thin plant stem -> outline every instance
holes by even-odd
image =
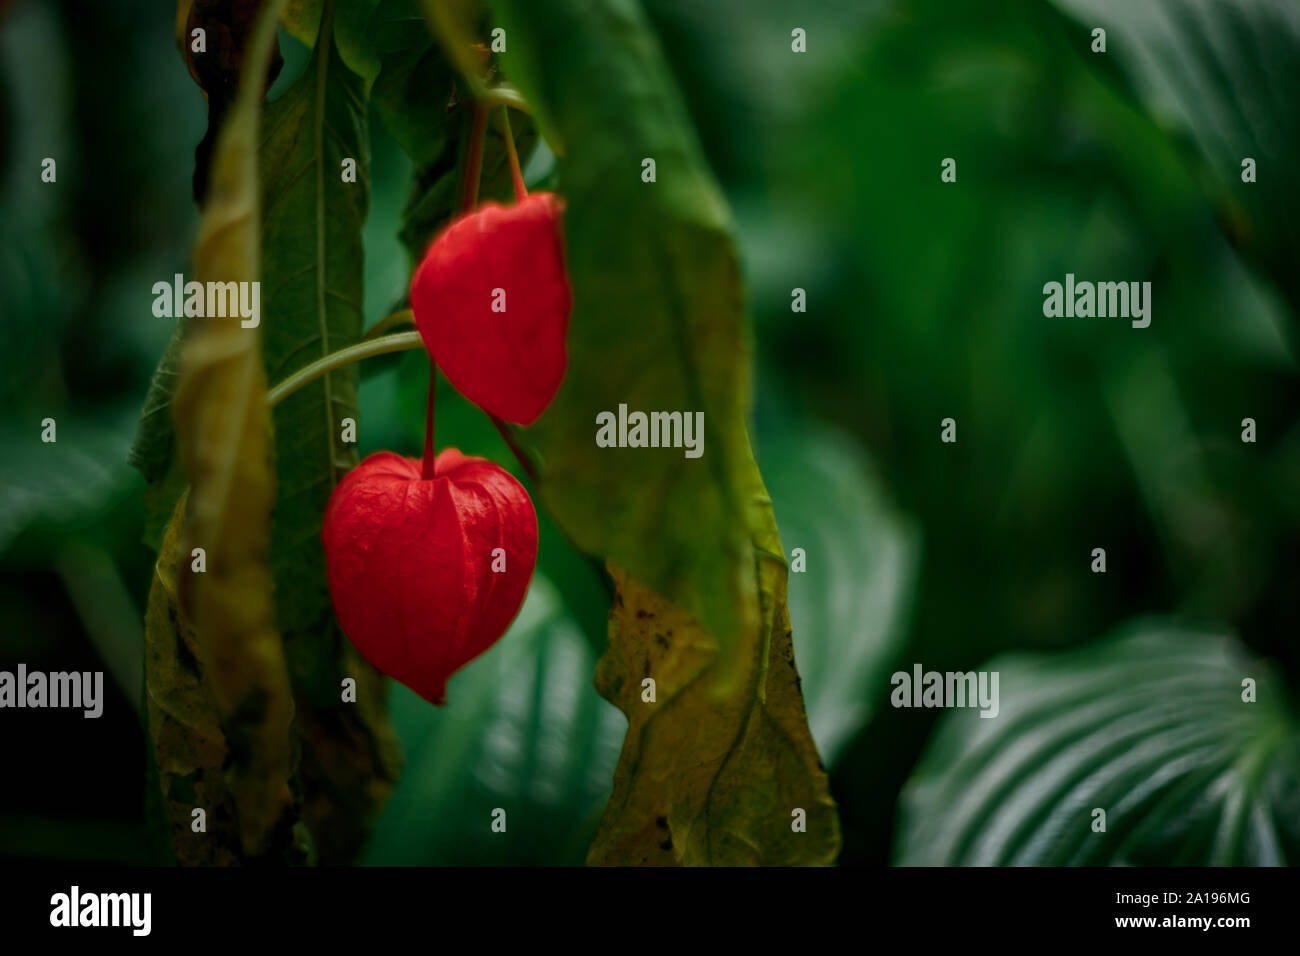
[[[507,446],[514,455],[523,470],[530,480],[536,485],[540,483],[540,476],[535,466],[524,450],[518,444],[511,433],[507,424],[501,419],[487,412],[489,418]]]
[[[502,127],[513,179],[516,201],[521,202],[528,196],[515,143],[511,129],[508,112],[508,107],[503,105],[501,109]]]
[[[414,331],[385,336],[356,344],[329,354],[298,370],[267,391],[267,407],[273,408],[303,386],[336,369],[366,358],[394,352],[419,348],[424,345],[419,332]]]
[[[422,480],[432,480],[434,476],[434,466],[436,457],[434,440],[436,384],[437,380],[437,367],[431,355],[426,415],[425,440],[423,457]]]
[[[466,163],[465,177],[460,202],[460,213],[466,213],[473,209],[477,204],[480,185],[485,136],[488,117],[488,106],[481,102],[476,102]]]

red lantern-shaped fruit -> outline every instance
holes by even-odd
[[[557,392],[567,366],[566,336],[573,297],[565,269],[561,227],[562,201],[553,193],[538,192],[506,207],[490,201],[452,223],[432,242],[412,280],[411,303],[417,328],[434,361],[460,393],[490,414],[509,422],[528,426],[542,414]]]
[[[446,678],[500,639],[521,606],[536,563],[539,530],[532,502],[520,483],[494,463],[447,448],[435,457],[432,479],[422,480],[420,461],[385,452],[373,454],[343,478],[330,499],[322,530],[328,581],[338,619],[350,640],[370,663],[437,705],[444,701]]]

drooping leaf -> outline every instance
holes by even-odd
[[[1149,622],[1131,627],[1110,640],[1057,654],[1018,654],[992,659],[982,669],[999,674],[999,711],[995,718],[981,718],[977,710],[955,709],[944,716],[902,797],[902,821],[895,862],[911,865],[1289,865],[1300,859],[1300,737],[1285,685],[1265,662],[1249,657],[1234,637]],[[1255,701],[1244,701],[1246,678],[1255,682]]]
[[[208,194],[208,176],[217,137],[238,93],[240,73],[259,10],[265,6],[263,0],[178,0],[175,42],[194,80],[204,93],[208,110],[207,132],[196,148],[193,187],[195,200],[201,203]],[[146,494],[149,513],[144,539],[157,547],[174,505],[186,487],[176,460],[171,405],[176,387],[181,349],[190,321],[181,315],[151,381],[127,461],[143,473],[150,486]],[[267,69],[264,84],[269,87],[283,65],[278,48],[274,48]],[[193,30],[203,30],[205,52],[198,53],[193,50]]]
[[[212,711],[201,697],[210,694],[228,748],[220,765],[237,824],[238,844],[224,852],[248,856],[281,851],[289,844],[293,819],[291,726],[294,708],[280,635],[276,629],[271,577],[266,561],[275,484],[270,464],[270,424],[266,407],[260,331],[229,318],[197,318],[182,348],[174,406],[181,460],[192,487],[168,537],[181,556],[164,555],[151,604],[149,647],[160,649],[146,678],[150,696],[170,700],[169,714],[193,731],[170,743],[182,753],[157,753],[160,770],[188,760],[206,772],[218,753],[211,732]],[[210,190],[195,247],[194,270],[197,282],[257,282],[260,269],[260,215],[256,152],[265,61],[270,57],[279,3],[269,5],[250,41],[238,98],[228,113],[214,151]],[[175,769],[161,779],[169,802],[178,800]],[[161,743],[170,727],[151,711],[155,741]],[[185,559],[202,549],[202,570]],[[178,614],[171,613],[173,580]],[[179,669],[189,653],[188,675]]]
[[[359,656],[338,627],[328,591],[320,533],[323,515],[334,485],[356,462],[355,445],[344,438],[345,421],[361,427],[357,400],[358,368],[355,364],[329,373],[286,398],[275,409],[278,496],[271,548],[279,621],[293,678],[303,742],[301,766],[304,818],[314,834],[322,863],[343,862],[359,851],[369,826],[397,776],[400,759],[386,714],[383,679]],[[363,251],[360,237],[369,202],[369,151],[362,81],[340,59],[334,36],[337,4],[326,0],[312,56],[300,78],[266,109],[259,154],[264,182],[263,329],[267,378],[276,383],[303,366],[358,341],[363,327]],[[357,680],[357,703],[342,701],[342,680]],[[343,162],[355,160],[356,182],[343,181]]]
[[[775,549],[754,549],[760,576],[762,628],[742,646],[744,670],[735,678],[719,681],[718,645],[690,616],[611,565],[618,593],[612,611],[609,647],[597,667],[596,688],[627,714],[629,726],[609,803],[587,860],[594,865],[829,865],[839,851],[839,821],[807,723],[785,602],[786,569],[773,523],[764,539]],[[654,701],[649,701],[647,679],[653,679]]]
[[[565,1],[543,11],[533,4],[499,3],[512,43],[502,60],[536,112],[548,116],[567,143],[558,171],[569,202],[565,218],[567,256],[574,289],[569,372],[554,402],[525,438],[547,462],[541,498],[583,549],[603,556],[693,615],[725,647],[757,627],[754,572],[748,559],[749,519],[743,492],[748,451],[744,425],[749,387],[741,292],[728,212],[706,169],[653,36],[634,2],[603,0],[599,17]],[[683,448],[601,448],[594,443],[598,413],[617,412],[621,403],[630,411],[703,413],[702,457],[687,458]],[[546,69],[530,71],[535,62],[513,51],[547,50]],[[657,182],[641,182],[643,157],[657,162]]]
[[[404,775],[378,824],[363,861],[377,865],[574,865],[582,862],[607,795],[626,721],[595,692],[589,678],[596,656],[564,610],[558,590],[538,572],[518,617],[497,644],[450,679],[455,706],[435,709],[404,687],[395,687],[391,710],[408,759]],[[505,810],[505,832],[492,831],[493,810]]]
[[[619,588],[612,614],[609,646],[598,668],[597,688],[628,714],[630,725],[612,796],[588,860],[601,863],[828,863],[838,850],[838,821],[804,716],[785,605],[786,570],[771,510],[747,444],[748,359],[741,288],[728,211],[706,170],[676,88],[638,3],[604,0],[596,5],[501,3],[496,8],[511,41],[502,63],[545,128],[564,141],[557,177],[570,200],[564,226],[574,295],[567,379],[549,410],[522,437],[543,462],[540,496],[560,526],[582,549],[606,559]],[[698,458],[686,457],[685,448],[598,447],[594,440],[598,414],[631,411],[675,411],[703,417]],[[641,681],[650,676],[659,683],[657,703],[643,702]],[[656,161],[656,181],[641,180],[646,158]],[[806,833],[791,826],[797,810],[806,813]]]
[[[145,653],[147,722],[163,807],[169,825],[172,849],[180,865],[234,865],[242,860],[236,806],[222,771],[230,752],[210,683],[211,662],[203,645],[179,603],[178,579],[182,566],[180,547],[185,501],[180,500],[159,552],[146,612]],[[206,832],[194,832],[194,809],[204,809]]]

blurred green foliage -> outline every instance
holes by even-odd
[[[979,2],[816,0],[792,10],[783,0],[642,0],[717,179],[737,218],[755,345],[753,442],[787,550],[806,548],[808,572],[791,575],[789,600],[808,711],[841,810],[845,863],[1010,861],[1271,862],[1263,842],[1216,841],[1210,804],[1185,832],[1140,820],[1098,855],[1050,839],[1082,776],[1056,778],[1063,802],[1010,818],[1014,804],[942,799],[976,782],[1008,795],[1033,781],[961,756],[969,733],[1051,732],[1068,713],[1019,724],[954,713],[906,791],[936,713],[890,708],[888,673],[917,661],[937,671],[1007,664],[1079,688],[1106,652],[1092,643],[1138,615],[1170,616],[1167,633],[1236,635],[1167,650],[1172,685],[1126,673],[1114,700],[1140,701],[1143,686],[1169,696],[1169,738],[1130,720],[1127,733],[1093,725],[1097,746],[1149,743],[1153,762],[1184,721],[1212,736],[1185,786],[1202,786],[1261,736],[1290,734],[1300,656],[1300,390],[1294,361],[1300,303],[1294,229],[1300,55],[1294,7],[1281,2]],[[0,422],[0,665],[107,667],[118,688],[101,721],[27,722],[11,738],[29,775],[0,799],[0,856],[144,859],[144,739],[136,720],[140,621],[154,555],[141,543],[143,482],[124,465],[132,427],[170,328],[150,312],[152,282],[186,270],[196,218],[189,185],[206,109],[172,43],[173,4],[163,0],[95,4],[14,0],[0,25],[0,361],[5,414]],[[397,690],[391,710],[409,765],[363,859],[377,863],[580,862],[607,786],[623,719],[590,688],[590,667],[603,642],[607,582],[543,519],[539,582],[510,635],[448,686],[466,709],[433,712]],[[371,115],[371,210],[365,225],[365,321],[373,324],[404,296],[408,253],[399,240],[414,167],[380,117]],[[361,450],[418,451],[427,369],[415,355],[361,370]],[[1043,318],[1041,287],[1064,277],[1153,281],[1153,324]],[[1246,719],[1190,685],[1272,658],[1266,714]],[[496,431],[443,384],[439,392],[439,439],[509,464]],[[509,843],[488,844],[482,810],[523,796],[528,812],[510,815]],[[1294,806],[1272,796],[1291,764],[1259,764],[1269,811],[1294,819]],[[564,189],[542,148],[528,173]],[[58,157],[59,186],[39,183],[42,157]],[[286,39],[284,85],[306,57]],[[1108,53],[1089,51],[1091,26],[1108,28]],[[39,442],[40,420],[58,419],[58,445]],[[1107,574],[1088,573],[1092,548],[1107,548]],[[1241,157],[1258,160],[1259,183],[1240,182]],[[943,417],[957,419],[958,444],[938,441]],[[789,51],[794,26],[808,31],[808,54]],[[99,779],[103,797],[87,809],[82,786]],[[1257,444],[1239,441],[1244,417],[1258,422]],[[939,181],[944,157],[957,159],[957,183]],[[807,290],[807,313],[790,311],[793,288]]]

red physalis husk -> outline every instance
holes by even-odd
[[[520,483],[495,463],[448,448],[436,456],[433,479],[421,480],[421,461],[387,452],[373,454],[344,477],[330,497],[322,532],[330,591],[340,624],[352,643],[371,664],[435,704],[444,703],[447,678],[499,640],[521,606],[537,561],[538,523],[532,501]]]
[[[565,265],[561,220],[564,202],[555,194],[540,191],[508,207],[489,201],[450,224],[430,245],[412,280],[411,303],[417,328],[434,361],[460,393],[487,412],[507,422],[530,425],[544,412],[558,390],[567,366],[566,336],[573,299]]]

